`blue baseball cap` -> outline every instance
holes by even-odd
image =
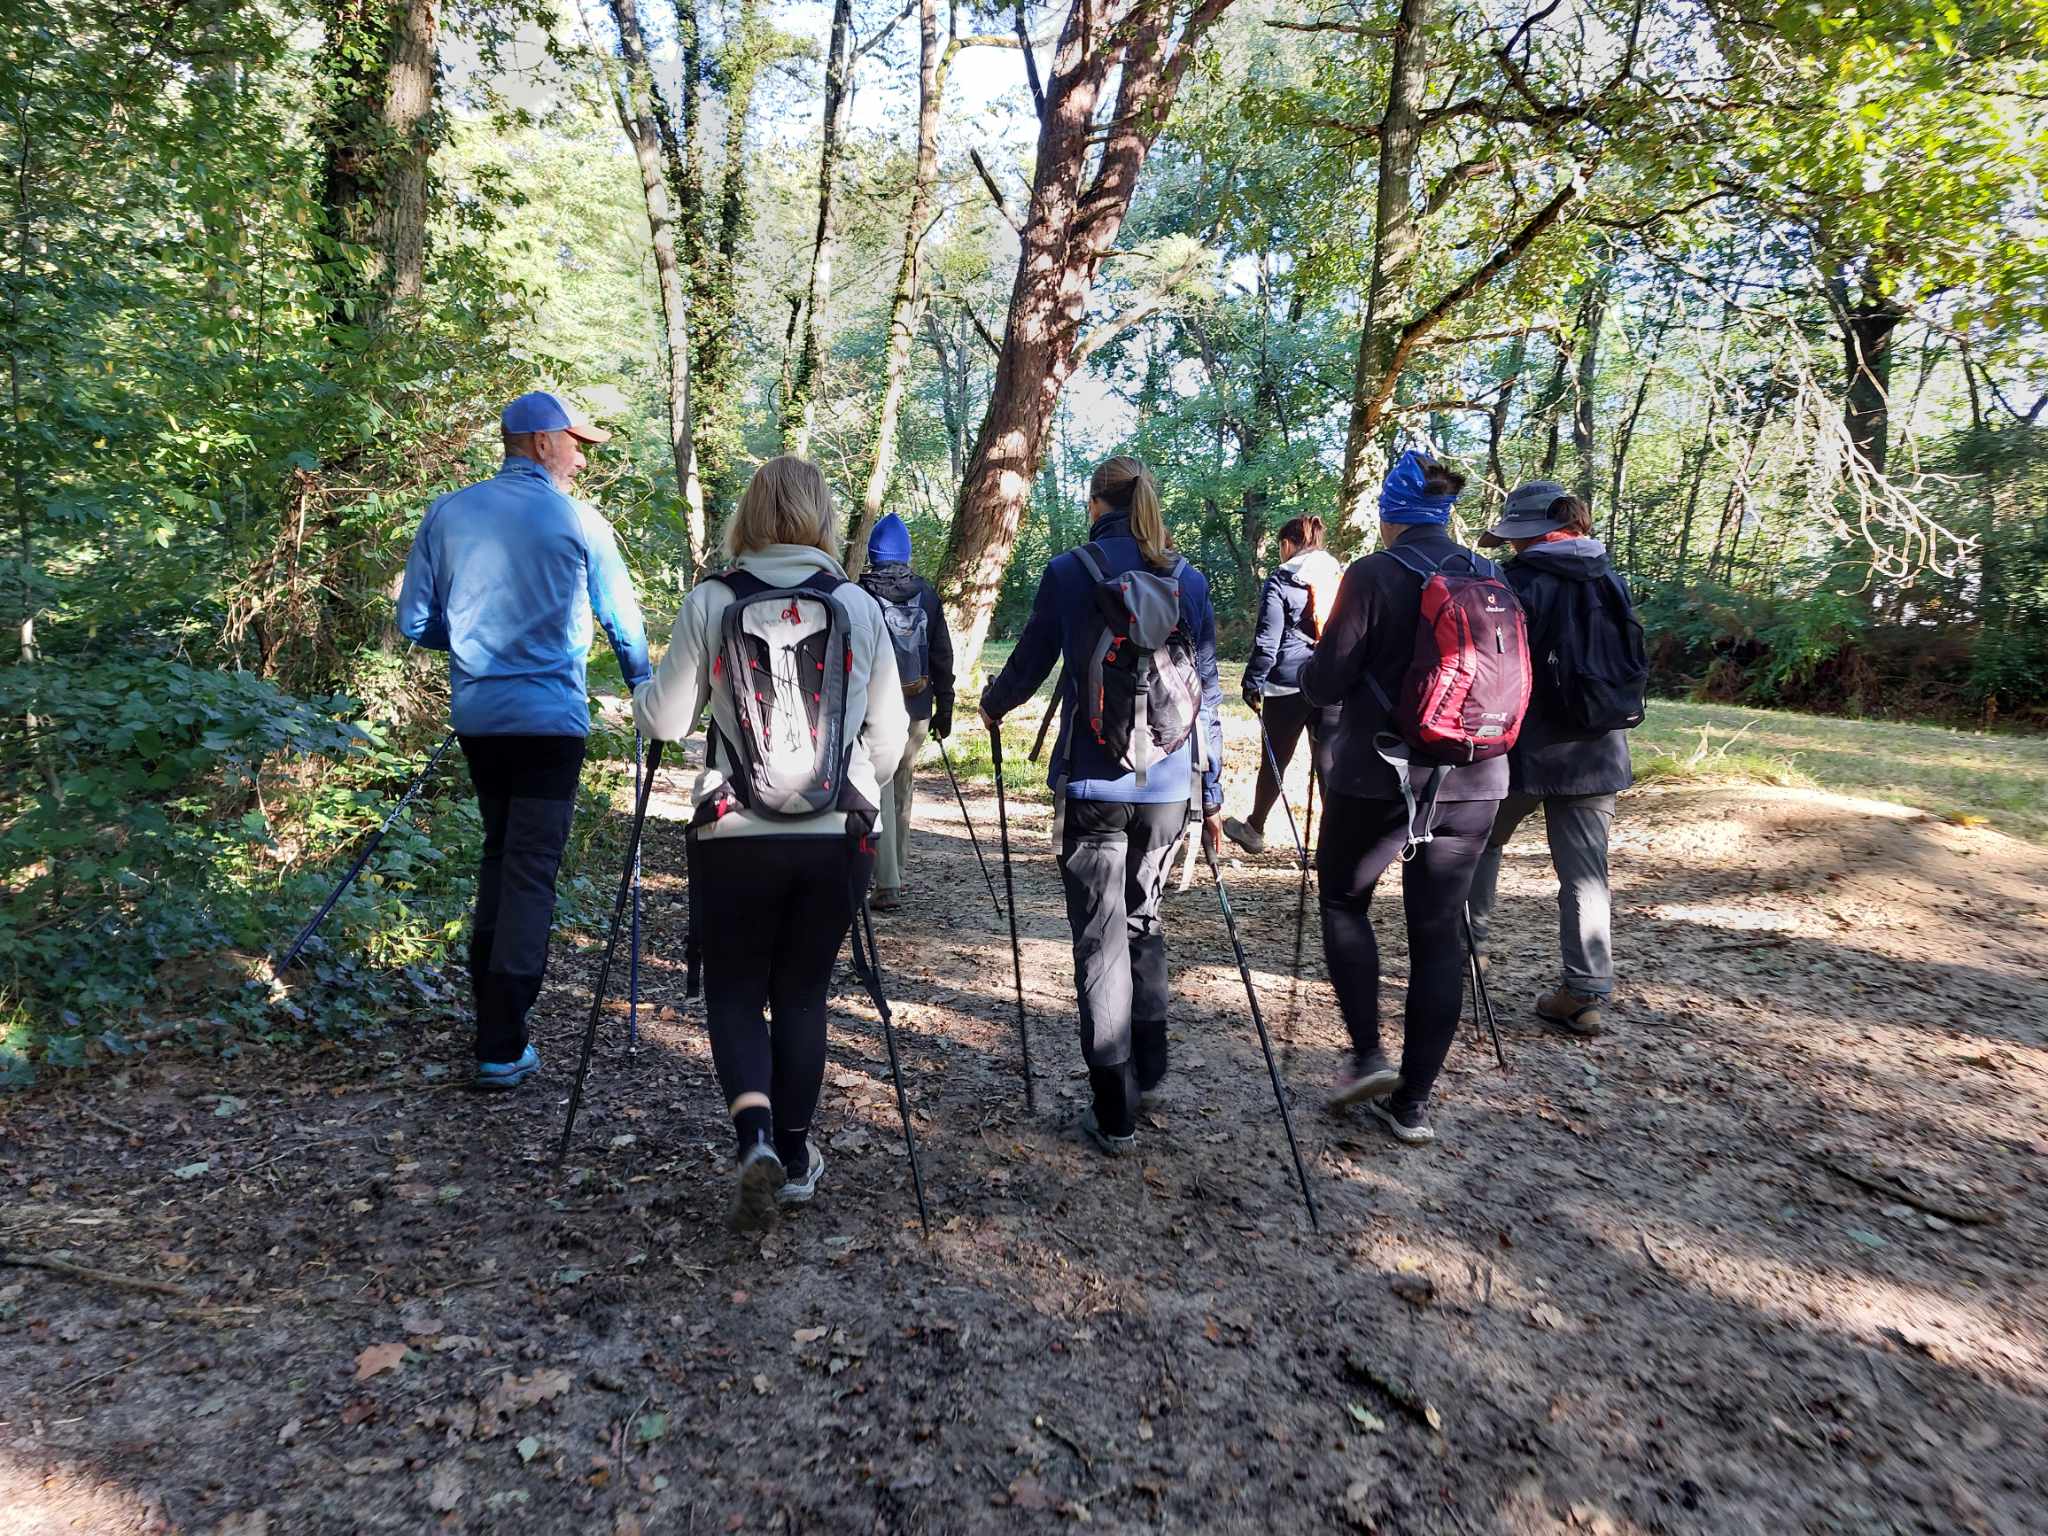
[[[521,434],[546,431],[566,431],[582,442],[601,443],[609,440],[611,433],[591,424],[585,414],[572,407],[555,394],[544,391],[534,391],[522,395],[510,402],[501,412],[501,429],[508,434]]]

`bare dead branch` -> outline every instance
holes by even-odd
[[[970,147],[969,153],[970,161],[990,195],[996,208],[1013,232],[1023,235],[1021,227],[1012,213],[1002,192],[985,163],[977,147]]]

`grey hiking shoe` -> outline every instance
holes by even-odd
[[[1081,1116],[1079,1127],[1085,1137],[1107,1156],[1120,1157],[1131,1153],[1135,1148],[1136,1140],[1135,1133],[1116,1135],[1108,1133],[1102,1129],[1095,1109],[1091,1106]]]
[[[772,1147],[763,1141],[748,1149],[740,1161],[735,1195],[729,1222],[735,1231],[744,1233],[764,1230],[774,1225],[778,1215],[777,1194],[786,1181],[785,1167]]]
[[[1555,990],[1539,994],[1535,1000],[1534,1008],[1539,1017],[1570,1033],[1587,1038],[1598,1036],[1604,1032],[1603,1008],[1608,1000],[1602,996],[1581,994],[1561,985]]]
[[[872,892],[869,903],[871,910],[884,912],[897,910],[902,904],[902,887],[881,887],[877,886]]]
[[[807,1167],[803,1175],[789,1178],[776,1193],[776,1201],[784,1206],[808,1203],[815,1195],[819,1179],[825,1167],[825,1160],[814,1141],[807,1141]]]
[[[1361,1057],[1354,1056],[1340,1074],[1327,1103],[1331,1109],[1345,1108],[1360,1102],[1380,1099],[1397,1091],[1403,1084],[1402,1075],[1391,1063],[1383,1050],[1375,1048]]]
[[[1392,1098],[1371,1101],[1367,1107],[1397,1140],[1409,1145],[1420,1145],[1433,1142],[1436,1136],[1421,1105],[1397,1106]]]
[[[1224,834],[1247,852],[1254,855],[1263,854],[1266,845],[1263,835],[1238,818],[1226,818],[1223,824]]]

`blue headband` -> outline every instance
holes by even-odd
[[[1457,493],[1433,496],[1424,493],[1425,474],[1423,457],[1412,449],[1402,452],[1385,477],[1379,500],[1381,521],[1399,525],[1442,525],[1447,523]]]

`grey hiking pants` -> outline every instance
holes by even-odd
[[[930,721],[912,719],[903,757],[893,775],[882,783],[880,812],[875,829],[876,856],[874,883],[878,889],[897,890],[903,886],[905,858],[913,804],[915,767],[930,730]]]
[[[1469,898],[1475,942],[1485,952],[1503,850],[1522,821],[1539,807],[1543,809],[1552,863],[1557,874],[1562,985],[1583,996],[1608,997],[1613,989],[1608,842],[1617,796],[1542,796],[1511,794],[1500,804],[1486,848],[1475,873]]]
[[[1072,938],[1082,1048],[1099,1123],[1111,1135],[1132,1133],[1139,1093],[1157,1085],[1166,1072],[1169,987],[1166,945],[1159,909],[1173,854],[1187,826],[1188,803],[1146,804],[1069,799],[1059,859]]]

